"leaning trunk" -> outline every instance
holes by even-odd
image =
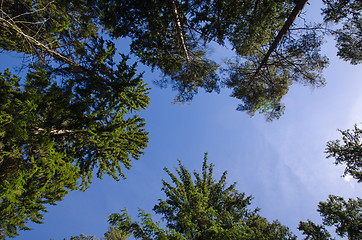
[[[170,0],[170,1],[172,8],[175,20],[176,26],[177,31],[181,42],[181,45],[185,53],[185,55],[188,63],[190,60],[187,48],[185,42],[183,34],[180,20],[179,15],[178,13],[176,4],[174,0]]]
[[[267,62],[267,61],[271,54],[276,48],[291,26],[295,20],[299,15],[304,7],[308,1],[309,0],[297,0],[296,5],[289,16],[281,30],[280,30],[278,34],[269,48],[268,52],[266,54],[262,60],[259,66],[255,72],[254,77],[256,77],[261,69]]]

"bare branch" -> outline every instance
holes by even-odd
[[[4,19],[1,15],[0,18],[0,24],[3,28],[7,28],[15,32],[20,35],[26,40],[33,46],[36,48],[41,50],[41,51],[46,53],[53,57],[66,63],[70,65],[70,66],[79,67],[79,64],[75,62],[71,59],[70,58],[63,55],[56,51],[51,49],[31,36],[28,35],[23,32],[11,19],[9,20]]]
[[[85,129],[77,130],[60,130],[52,129],[51,131],[50,129],[50,134],[53,135],[61,135],[73,133],[85,132],[86,131]],[[37,127],[35,131],[34,129],[34,134],[40,134],[40,133],[45,131],[45,129],[41,128],[38,127],[38,129]]]
[[[185,44],[184,36],[183,36],[181,24],[178,13],[176,4],[174,0],[170,0],[170,2],[172,6],[173,13],[175,18],[177,32],[178,32],[180,39],[183,50],[184,50],[187,61],[188,63],[190,60],[187,48]]]

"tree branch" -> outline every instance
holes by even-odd
[[[184,50],[187,61],[188,63],[190,60],[187,48],[185,44],[184,36],[183,36],[181,24],[178,13],[176,4],[174,0],[169,0],[172,6],[173,13],[175,18],[177,32],[178,32],[180,39],[183,50]]]
[[[278,34],[269,48],[268,52],[266,54],[262,60],[254,75],[255,78],[261,69],[266,63],[271,54],[276,48],[288,30],[295,20],[299,15],[306,4],[307,4],[308,0],[297,0],[296,5],[287,19],[281,30],[280,30]]]
[[[315,81],[315,77],[314,79],[311,75],[309,75],[298,66],[298,64],[296,64],[288,59],[288,58],[285,57],[281,54],[276,51],[275,53],[281,58],[291,65],[294,66],[297,71],[298,72],[302,74],[305,78],[311,80],[311,81]]]
[[[25,33],[13,22],[11,18],[8,19],[10,20],[7,20],[1,16],[0,17],[0,27],[9,29],[20,35],[26,40],[33,46],[38,49],[59,60],[60,60],[69,65],[75,67],[79,67],[79,64],[75,62],[71,59],[50,48],[37,40],[31,36],[30,36]]]
[[[62,135],[72,133],[76,133],[83,132],[87,131],[85,129],[77,130],[60,130],[52,129],[51,131],[50,129],[50,134],[53,135]],[[45,131],[45,129],[41,128],[40,129],[39,127],[34,130],[34,134],[40,134],[40,133]]]

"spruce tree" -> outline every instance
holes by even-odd
[[[258,209],[249,209],[252,200],[252,196],[248,196],[244,193],[239,193],[236,188],[236,183],[228,185],[226,179],[227,172],[224,172],[222,176],[218,181],[213,178],[213,165],[207,163],[207,156],[205,155],[201,174],[194,172],[194,179],[186,168],[179,161],[179,166],[176,170],[177,175],[173,174],[169,169],[165,168],[172,182],[163,181],[163,190],[166,196],[164,200],[160,199],[153,209],[156,214],[161,214],[167,228],[162,228],[160,222],[153,222],[151,215],[141,210],[139,214],[142,222],[132,221],[125,208],[121,214],[113,214],[109,216],[109,221],[111,225],[130,233],[137,239],[296,239],[296,237],[290,232],[288,228],[282,225],[277,221],[270,223],[258,214]]]
[[[362,182],[362,144],[361,140],[362,136],[362,130],[355,124],[354,129],[340,130],[339,131],[342,135],[342,141],[338,139],[333,141],[329,141],[326,148],[327,158],[335,158],[335,165],[343,164],[347,166],[346,167],[343,176],[351,175],[354,178],[358,180],[358,182]]]
[[[324,17],[324,21],[327,23],[333,23],[337,25],[338,29],[329,32],[335,37],[336,42],[336,46],[338,50],[337,55],[342,59],[349,62],[354,65],[362,63],[362,18],[362,2],[358,0],[323,0],[326,7],[322,9],[322,13]]]
[[[25,70],[22,77],[14,76],[9,69],[0,74],[0,226],[1,236],[16,236],[19,229],[28,229],[26,223],[30,221],[41,223],[47,204],[54,204],[64,198],[68,191],[77,189],[86,190],[95,173],[99,179],[107,174],[118,180],[126,177],[124,171],[131,168],[131,161],[140,158],[148,142],[144,119],[136,114],[141,110],[147,108],[149,102],[148,89],[140,74],[137,74],[136,64],[131,65],[127,63],[128,57],[121,54],[119,62],[115,60],[116,49],[114,42],[101,38],[94,11],[83,1],[38,1],[18,1],[8,2],[2,5],[0,15],[0,46],[3,50],[21,52],[29,63],[22,66]]]

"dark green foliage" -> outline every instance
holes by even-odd
[[[67,193],[67,189],[74,190],[76,179],[81,178],[78,185],[84,190],[92,179],[93,170],[97,168],[97,177],[102,178],[103,174],[109,174],[118,180],[125,177],[121,165],[127,169],[131,168],[131,159],[139,159],[143,150],[147,145],[148,138],[144,128],[145,123],[143,119],[132,113],[146,107],[149,101],[145,85],[140,77],[135,75],[135,66],[127,67],[125,57],[113,72],[113,70],[104,75],[98,75],[102,79],[90,78],[84,73],[69,74],[70,79],[65,74],[61,84],[52,81],[54,71],[39,68],[29,72],[24,88],[20,86],[19,78],[11,77],[8,70],[1,77],[1,154],[0,169],[2,186],[0,190],[1,198],[1,221],[4,227],[9,228],[7,221],[13,225],[18,221],[23,222],[27,219],[39,222],[40,217],[35,218],[31,216],[41,216],[39,212],[44,210],[43,203],[54,203],[59,200]],[[35,203],[43,207],[30,207]],[[9,235],[17,232],[9,229]],[[26,211],[18,209],[20,204]]]
[[[89,236],[82,234],[78,235],[80,236],[73,236],[69,239],[72,240],[95,240],[94,236]],[[66,240],[65,238],[64,240]]]
[[[289,13],[293,7],[293,1],[253,1],[230,0],[224,1],[212,0],[202,1],[195,0],[191,1],[175,1],[182,29],[188,47],[196,44],[195,39],[199,39],[206,42],[215,41],[222,45],[229,40],[240,55],[249,55],[248,53],[258,48],[260,44],[268,44],[274,36],[274,33],[280,29]],[[160,51],[159,54],[165,54],[186,56],[180,45],[180,40],[176,28],[175,17],[173,12],[171,0],[156,0],[148,1],[134,0],[132,1],[125,1],[99,2],[99,7],[103,14],[102,20],[115,37],[123,37],[128,36],[132,38],[134,47],[146,44],[152,44],[157,48],[156,44],[150,43],[140,37],[144,36],[151,37],[151,42],[164,43],[158,47],[167,49],[178,52],[168,52]],[[158,56],[151,55],[146,58],[158,58]],[[150,45],[144,45],[147,49],[151,49]],[[138,47],[141,51],[147,51]],[[154,30],[160,30],[158,33]]]
[[[155,212],[164,216],[167,222],[167,226],[181,233],[188,239],[198,239],[201,237],[209,238],[219,232],[220,236],[227,234],[227,230],[241,226],[241,221],[253,213],[245,208],[251,203],[251,196],[245,197],[245,193],[239,194],[235,188],[235,184],[227,187],[226,180],[226,171],[217,183],[212,177],[213,169],[212,165],[207,165],[207,161],[205,157],[202,172],[202,176],[194,172],[196,179],[194,183],[190,174],[180,162],[177,170],[178,178],[166,168],[165,170],[172,180],[174,186],[163,180],[163,189],[167,197],[167,201],[161,200],[154,208]]]
[[[328,231],[326,230],[324,226],[320,225],[316,225],[316,224],[309,220],[306,222],[300,222],[298,229],[301,231],[303,235],[307,235],[306,236],[305,240],[309,240],[307,239],[314,240],[328,240],[330,239],[330,235]]]
[[[342,131],[343,130],[339,130],[342,134],[342,140],[329,141],[326,148],[327,158],[331,157],[335,158],[335,165],[341,164],[345,164],[346,166],[343,176],[350,175],[354,178],[358,180],[358,182],[362,182],[362,145],[361,141],[362,135],[362,130],[355,125],[354,129],[350,129]]]
[[[176,22],[172,7],[172,1],[127,1],[99,2],[100,9],[104,11],[102,20],[115,37],[131,37],[131,51],[144,63],[154,68],[159,68],[165,76],[161,82],[164,86],[169,81],[179,93],[175,100],[182,102],[191,100],[200,87],[205,88],[206,92],[219,91],[220,80],[216,70],[220,67],[213,61],[206,58],[206,53],[200,43],[214,41],[222,44],[226,41],[231,41],[235,49],[241,53],[255,51],[253,46],[262,43],[266,43],[273,37],[272,33],[276,31],[282,24],[292,4],[284,1],[274,2],[259,1],[255,6],[253,1],[176,1],[178,14],[185,42],[184,47],[180,39],[180,34],[177,30]],[[269,21],[272,15],[275,21]]]
[[[318,206],[318,211],[323,219],[323,225],[317,225],[310,221],[306,222],[300,222],[298,229],[303,232],[303,234],[308,236],[304,239],[327,240],[332,239],[329,234],[325,227],[326,226],[334,226],[337,234],[341,237],[345,237],[347,236],[349,240],[357,240],[362,239],[362,199],[358,198],[354,199],[349,198],[348,201],[338,196],[330,195],[326,202],[320,202]]]
[[[246,230],[246,234],[242,232],[238,237],[231,236],[231,239],[239,239],[268,240],[274,239],[281,240],[287,240],[285,239],[295,240],[297,239],[295,235],[291,233],[288,227],[283,225],[277,220],[275,220],[271,223],[265,218],[257,214],[255,214],[247,219],[245,225],[244,229]]]
[[[67,44],[63,40],[64,36],[71,35],[78,39],[86,38],[96,33],[97,29],[96,25],[93,20],[93,15],[88,6],[92,5],[92,1],[66,1],[58,0],[49,2],[44,0],[29,0],[23,1],[15,0],[13,1],[7,1],[2,7],[0,11],[0,48],[5,50],[16,51],[22,53],[32,54],[43,60],[50,57],[49,52],[44,52],[44,47],[50,50],[57,50],[66,55]]]
[[[326,202],[320,202],[318,206],[318,210],[323,218],[323,224],[330,226],[335,226],[337,234],[342,237],[347,236],[351,240],[357,240],[362,239],[362,199],[358,198],[355,200],[350,198],[348,201],[344,200],[343,198],[338,196],[330,195]]]
[[[311,32],[307,34],[301,34],[297,37],[298,33],[294,33],[285,38],[274,53],[270,57],[266,65],[256,75],[255,71],[258,67],[265,53],[263,52],[247,58],[247,61],[240,60],[228,63],[230,76],[226,83],[226,85],[234,90],[231,96],[242,100],[243,104],[239,105],[238,110],[246,111],[252,116],[257,111],[266,115],[268,120],[278,118],[283,114],[284,106],[281,102],[282,98],[288,91],[290,86],[294,83],[299,83],[316,87],[323,86],[324,82],[321,72],[328,64],[328,60],[324,57],[320,56],[319,52],[323,40],[314,32]]]
[[[261,73],[254,75],[256,69],[267,49],[272,42],[276,34],[281,28],[294,6],[294,1],[242,1],[238,0],[218,1],[190,1],[158,0],[146,1],[135,0],[125,1],[99,2],[99,8],[102,13],[101,20],[114,37],[131,37],[131,51],[145,64],[162,71],[164,78],[159,82],[163,87],[169,83],[180,93],[175,97],[176,102],[190,101],[200,88],[204,88],[208,92],[217,91],[225,84],[235,92],[231,95],[243,101],[237,109],[246,111],[252,115],[257,111],[264,112],[269,120],[280,117],[284,109],[281,99],[288,91],[290,85],[296,82],[302,82],[307,85],[319,86],[322,81],[321,72],[327,64],[327,60],[319,55],[321,39],[316,35],[301,33],[302,37],[298,40],[288,33],[288,39],[268,63]],[[218,71],[219,65],[207,57],[206,49],[212,41],[220,45],[230,44],[240,62],[231,63],[231,67],[223,71],[226,77],[222,79]],[[176,9],[172,8],[174,2]],[[311,37],[311,41],[305,40]]]
[[[174,88],[179,90],[179,94],[176,98],[176,101],[186,101],[191,100],[200,87],[205,88],[206,92],[218,91],[219,87],[219,78],[216,72],[219,67],[214,61],[206,58],[206,53],[198,46],[198,42],[184,26],[186,20],[185,15],[188,10],[183,8],[183,5],[178,5],[179,16],[182,27],[181,33],[176,30],[177,23],[173,12],[172,1],[156,1],[158,0],[146,1],[135,0],[133,1],[118,1],[106,2],[100,1],[99,6],[103,11],[102,20],[108,28],[112,35],[116,37],[130,37],[132,41],[130,47],[132,52],[139,58],[141,62],[151,67],[160,69],[164,75],[163,79],[159,82],[164,85],[168,82],[172,83]],[[181,40],[181,36],[185,40],[184,47]]]
[[[336,232],[341,238],[346,236],[351,240],[357,240],[362,239],[362,198],[353,199],[349,198],[348,201],[338,196],[330,195],[326,202],[320,202],[318,206],[318,211],[323,219],[323,224],[327,226],[333,226],[336,228]],[[362,173],[361,169],[362,165],[362,146],[360,141],[362,134],[362,130],[355,125],[354,129],[345,131],[339,130],[342,134],[343,143],[339,140],[331,141],[327,143],[326,153],[328,154],[327,158],[332,157],[336,159],[335,164],[345,164],[347,165],[343,176],[350,175],[357,179],[359,183],[362,181]],[[308,222],[300,222],[299,230],[303,231],[303,234],[307,235],[306,239],[329,239],[330,235],[327,231],[324,226],[314,224],[309,219]]]
[[[340,56],[343,60],[352,62],[350,64],[358,64],[362,63],[362,2],[359,0],[323,0],[326,6],[323,10],[324,18],[325,22],[341,23],[343,27],[332,33],[335,37],[337,41],[337,45],[338,51],[337,55]]]
[[[127,233],[120,229],[110,226],[108,230],[104,235],[104,239],[107,240],[125,240],[129,238],[130,236],[131,235]]]
[[[113,214],[109,216],[109,221],[111,225],[123,230],[131,233],[135,239],[162,239],[164,240],[169,239],[182,240],[186,240],[182,233],[178,233],[172,229],[163,228],[160,226],[160,222],[153,222],[151,215],[147,213],[140,209],[138,216],[141,220],[141,223],[137,222],[133,222],[129,215],[127,213],[126,209],[123,209],[121,214]]]
[[[163,190],[166,195],[166,200],[161,200],[155,205],[153,209],[156,213],[161,215],[166,224],[166,228],[160,227],[160,222],[153,222],[150,214],[147,214],[141,209],[139,215],[141,222],[133,222],[125,209],[119,214],[113,214],[109,216],[109,221],[111,225],[117,227],[133,234],[136,239],[297,239],[294,235],[290,233],[289,229],[281,224],[277,221],[270,223],[264,218],[257,214],[258,209],[253,210],[247,209],[251,203],[252,197],[239,192],[235,189],[236,184],[228,185],[226,182],[226,173],[225,171],[219,181],[213,180],[213,165],[208,165],[206,155],[205,156],[201,175],[194,171],[194,180],[186,168],[179,161],[179,166],[176,170],[178,177],[165,168],[173,183],[169,183],[163,180]]]
[[[90,182],[94,171],[100,179],[105,173],[116,179],[125,178],[124,169],[131,169],[131,160],[140,158],[148,142],[148,134],[144,129],[145,121],[135,113],[149,106],[148,90],[140,75],[136,75],[136,65],[128,66],[127,61],[128,57],[122,54],[118,63],[114,59],[116,51],[114,43],[100,38],[93,10],[84,1],[59,1],[15,1],[4,4],[0,14],[0,46],[3,50],[23,52],[27,59],[31,60],[31,64],[22,66],[28,71],[24,80],[10,74],[9,69],[0,74],[0,229],[2,236],[13,236],[18,234],[17,230],[28,228],[24,225],[29,221],[40,223],[47,204],[55,204],[65,196],[69,190],[81,189],[85,190]]]
[[[18,221],[22,224],[28,219],[37,222],[41,219],[40,211],[45,211],[43,204],[48,203],[54,204],[63,198],[67,191],[75,189],[77,178],[82,179],[77,183],[82,189],[86,188],[91,181],[93,170],[97,168],[97,176],[102,178],[103,174],[109,174],[118,180],[125,177],[122,169],[122,165],[129,170],[131,166],[131,159],[139,159],[148,141],[143,119],[132,113],[146,107],[148,103],[147,90],[140,76],[135,75],[135,66],[127,67],[125,58],[109,78],[104,78],[108,83],[96,79],[88,80],[85,75],[80,74],[71,78],[64,78],[61,85],[51,81],[53,75],[45,69],[35,69],[29,74],[24,88],[19,86],[19,78],[11,77],[8,70],[1,77],[1,144],[0,179],[2,183],[0,190],[1,198],[1,221],[7,229],[11,226],[15,226]],[[9,230],[8,236],[17,230]],[[34,203],[37,207],[32,207]]]
[[[111,226],[102,238],[96,240],[124,240],[128,239],[130,235],[120,229],[116,228],[115,228]],[[95,240],[95,237],[93,236],[88,236],[84,234],[80,234],[79,236],[73,236],[69,239],[72,240]]]
[[[87,189],[94,171],[100,179],[105,173],[118,180],[125,177],[124,169],[130,169],[132,159],[139,159],[147,145],[148,139],[144,120],[135,114],[149,105],[148,91],[140,75],[136,75],[136,65],[127,66],[127,56],[122,55],[118,64],[114,59],[116,51],[114,42],[101,38],[99,33],[108,34],[105,38],[129,37],[131,41],[130,50],[142,63],[162,71],[161,85],[170,82],[179,92],[175,100],[180,102],[189,101],[202,87],[208,92],[219,91],[223,84],[233,89],[233,96],[243,101],[237,109],[247,111],[252,115],[257,111],[265,113],[268,119],[279,118],[285,109],[281,101],[291,85],[299,81],[306,85],[318,86],[324,84],[321,72],[328,62],[319,53],[322,41],[315,32],[297,33],[289,31],[258,74],[256,70],[275,36],[294,7],[294,1],[238,0],[179,1],[175,0],[125,1],[82,0],[78,1],[13,0],[2,2],[0,10],[0,50],[22,53],[28,62],[22,66],[28,70],[23,80],[6,71],[0,75],[0,212],[0,230],[2,235],[15,236],[18,229],[28,229],[25,225],[28,221],[41,222],[46,204],[54,204],[65,196],[69,190]],[[190,218],[185,220],[179,215],[174,219],[168,220],[169,230],[163,230],[153,223],[149,215],[142,213],[144,231],[137,223],[127,222],[134,234],[149,234],[160,237],[199,237],[201,232],[213,237],[245,238],[252,236],[275,238],[292,237],[284,226],[277,222],[271,223],[245,208],[252,199],[238,193],[233,186],[226,188],[224,175],[218,183],[212,179],[212,166],[207,166],[205,159],[204,169],[211,170],[201,178],[196,174],[195,186],[190,175],[180,163],[179,175],[181,182],[167,170],[175,184],[183,184],[188,187],[185,196],[164,181],[166,194],[181,194],[180,200],[187,199],[189,194],[197,200],[197,207],[186,201],[189,210],[182,209]],[[345,28],[336,32],[340,50],[339,55],[355,64],[360,61],[360,3],[353,1],[340,1],[338,6],[344,11],[325,10],[326,21],[344,21]],[[213,41],[222,46],[231,45],[239,62],[229,62],[229,68],[224,70],[226,78],[222,79],[218,70],[220,65],[208,57],[207,48]],[[173,215],[166,201],[155,206],[156,213]],[[237,205],[237,211],[225,208],[225,204]],[[193,212],[192,208],[199,209],[201,218]],[[202,183],[207,177],[211,179],[208,183]],[[330,7],[337,3],[328,1]]]
[[[55,202],[61,200],[68,191],[76,189],[76,182],[79,176],[78,169],[69,161],[65,152],[59,150],[56,142],[52,140],[50,134],[40,131],[36,134],[32,133],[31,129],[43,119],[38,116],[41,96],[39,92],[34,89],[24,92],[19,85],[19,78],[12,76],[7,69],[0,77],[0,112],[1,116],[0,123],[0,222],[0,228],[8,236],[13,236],[17,234],[17,228],[27,230],[25,223],[30,220],[41,224],[42,216],[41,212],[45,211],[44,204],[55,204]],[[57,90],[53,87],[48,90],[56,94]]]
[[[252,55],[263,45],[269,44],[274,37],[274,35],[283,25],[285,20],[289,14],[293,7],[293,1],[252,1],[230,0],[225,1],[211,0],[206,1],[181,1],[180,6],[188,19],[188,25],[184,26],[191,32],[198,33],[201,40],[205,42],[209,42],[213,41],[224,46],[226,42],[230,42],[238,55],[243,56],[247,56]]]
[[[204,88],[207,92],[219,92],[221,86],[227,86],[233,90],[232,96],[241,100],[238,110],[246,111],[251,115],[258,111],[265,114],[268,120],[278,118],[283,114],[284,106],[280,101],[291,85],[298,82],[315,87],[323,85],[322,71],[327,65],[327,59],[319,54],[321,41],[320,37],[308,30],[296,33],[288,30],[285,34],[286,40],[275,50],[266,65],[261,71],[256,70],[276,35],[295,6],[295,1],[235,0],[221,1],[217,0],[199,1],[156,0],[108,1],[100,1],[72,2],[66,3],[62,1],[56,2],[50,16],[39,10],[48,3],[40,1],[31,13],[24,16],[34,18],[40,23],[46,19],[57,19],[56,29],[66,29],[52,34],[45,32],[46,28],[39,24],[32,26],[25,26],[29,29],[28,36],[35,32],[44,32],[44,41],[49,48],[54,49],[61,47],[61,53],[70,53],[68,35],[75,38],[79,32],[88,34],[96,32],[98,22],[104,25],[110,35],[116,38],[129,37],[131,41],[130,50],[145,64],[162,71],[164,77],[157,82],[163,86],[169,83],[180,93],[175,97],[176,102],[190,101],[200,88]],[[348,17],[346,28],[338,33],[339,45],[344,55],[354,54],[357,60],[360,49],[360,3],[356,1],[325,1],[328,7],[324,11],[326,21],[339,21]],[[207,49],[213,41],[222,46],[231,45],[239,62],[234,62],[231,67],[223,70],[225,78],[220,77],[219,64],[207,56]],[[9,25],[4,23],[4,30],[18,37],[18,32]],[[65,12],[77,18],[80,24],[74,24]],[[39,47],[28,39],[24,40],[39,52]],[[18,16],[19,8],[12,15]],[[62,58],[69,56],[56,56],[51,57]],[[335,11],[335,6],[343,10]],[[8,35],[3,39],[12,39]]]
[[[189,61],[184,62],[176,72],[172,67],[163,69],[164,75],[160,80],[154,82],[161,87],[166,86],[171,82],[173,89],[179,91],[175,98],[174,103],[179,102],[181,103],[190,101],[193,99],[194,95],[198,93],[199,88],[204,88],[206,92],[211,92],[215,91],[219,93],[220,91],[220,86],[219,77],[216,72],[219,67],[216,63],[204,57],[205,53],[201,51],[196,51],[191,54],[191,57]]]

